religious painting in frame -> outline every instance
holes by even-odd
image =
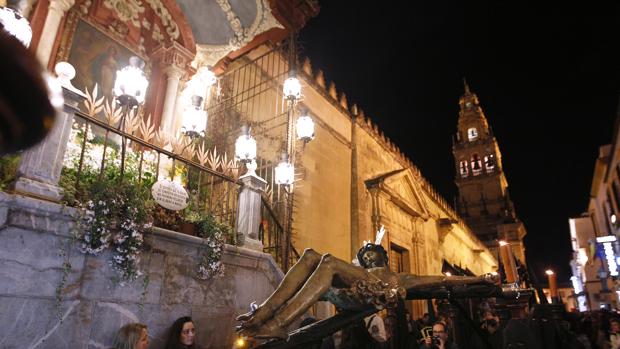
[[[96,83],[99,88],[99,95],[104,96],[109,100],[114,100],[113,89],[116,75],[116,71],[128,65],[130,56],[137,56],[144,59],[94,26],[80,18],[79,18],[72,37],[67,61],[75,67],[76,71],[76,77],[72,80],[72,84],[79,89],[84,91],[86,87],[91,92]]]

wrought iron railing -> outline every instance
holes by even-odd
[[[72,132],[65,156],[63,172],[66,178],[61,178],[61,184],[73,190],[74,196],[66,198],[68,205],[89,199],[81,187],[86,185],[85,181],[91,181],[107,176],[116,176],[119,182],[130,181],[139,185],[149,186],[158,180],[165,179],[176,181],[185,187],[190,197],[190,206],[184,213],[207,214],[212,215],[221,223],[234,227],[236,222],[239,185],[238,180],[239,168],[233,159],[229,159],[225,153],[218,154],[216,148],[208,149],[208,140],[204,138],[193,138],[180,134],[174,137],[156,130],[150,118],[145,117],[134,111],[128,111],[97,98],[96,90],[91,94],[87,93],[86,110],[76,112]],[[179,214],[165,211],[163,214]],[[117,172],[111,175],[112,169]]]
[[[292,195],[283,187],[275,183],[274,168],[276,163],[285,147],[287,137],[288,119],[291,105],[286,102],[282,93],[282,86],[289,73],[287,54],[288,50],[285,45],[263,46],[231,64],[225,74],[219,77],[215,93],[212,93],[206,108],[209,116],[208,131],[218,148],[232,151],[234,142],[242,124],[251,125],[253,135],[258,144],[257,174],[268,183],[263,197],[261,231],[259,235],[266,252],[270,253],[285,272],[299,257],[291,242],[292,226]]]
[[[301,256],[292,244],[286,228],[280,221],[278,217],[280,216],[265,197],[262,197],[261,214],[261,222],[259,232],[259,239],[263,242],[264,248],[264,252],[271,254],[276,262],[282,269],[285,273]]]

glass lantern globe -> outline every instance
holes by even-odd
[[[116,72],[116,78],[114,88],[114,93],[120,100],[122,97],[134,99],[137,104],[143,103],[147,87],[148,87],[148,81],[142,69],[144,64],[138,57],[132,56],[130,59],[130,65],[123,68]]]
[[[306,113],[297,119],[296,124],[296,130],[297,138],[305,142],[311,141],[314,137],[314,132],[315,126],[313,121],[311,117],[310,118]]]
[[[184,129],[185,134],[191,137],[194,136],[198,136],[205,132],[208,116],[206,111],[201,109],[195,106],[191,106],[186,108],[183,114],[182,128]]]
[[[297,100],[301,97],[301,84],[299,80],[295,77],[291,76],[284,81],[283,89],[284,97],[288,100],[292,101]]]
[[[294,178],[294,168],[293,164],[289,163],[287,154],[283,154],[281,162],[276,166],[275,171],[275,183],[283,185],[289,185],[293,184]]]
[[[11,8],[7,7],[0,7],[0,26],[7,32],[11,35],[18,39],[24,46],[29,47],[30,42],[32,37],[32,30],[28,21],[17,11]]]
[[[257,144],[255,139],[249,134],[249,128],[246,126],[242,126],[242,133],[237,139],[235,143],[235,159],[243,163],[249,163],[256,159],[257,148]]]
[[[215,75],[209,68],[205,67],[201,67],[193,77],[187,82],[185,90],[188,97],[194,96],[196,95],[204,98],[207,94],[207,90],[215,84],[217,80]]]
[[[198,70],[199,77],[207,88],[212,86],[215,85],[215,84],[217,80],[215,74],[207,67],[203,67]]]

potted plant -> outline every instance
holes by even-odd
[[[197,223],[201,220],[201,216],[199,213],[192,210],[186,209],[183,220],[180,224],[180,232],[188,235],[197,236]]]

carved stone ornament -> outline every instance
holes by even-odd
[[[105,7],[114,10],[118,18],[122,21],[126,22],[130,22],[134,27],[140,28],[141,24],[139,18],[140,14],[144,13],[145,9],[141,4],[139,0],[105,0],[103,3]]]
[[[177,25],[172,16],[166,7],[162,3],[160,0],[144,0],[154,10],[155,14],[159,17],[163,24],[166,32],[172,40],[177,40],[180,36],[180,31]]]
[[[234,37],[230,39],[229,43],[225,45],[217,45],[197,44],[197,55],[192,65],[196,68],[203,66],[213,66],[222,58],[231,52],[241,48],[250,42],[258,35],[272,28],[284,28],[272,14],[268,0],[256,0],[257,15],[254,21],[250,27],[244,28],[241,22],[233,10],[228,0],[217,0],[218,5],[224,11],[234,33]]]

